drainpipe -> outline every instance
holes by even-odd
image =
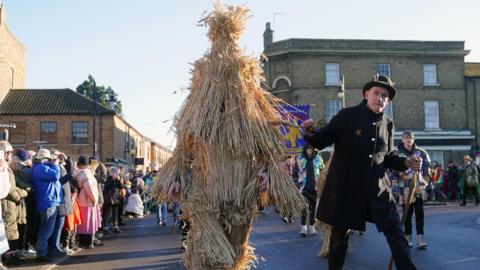
[[[102,159],[103,152],[103,120],[104,115],[100,115],[99,119],[100,121],[99,140],[100,140],[99,145],[99,160],[101,161],[103,160],[105,163],[105,160]]]
[[[469,113],[468,96],[468,79],[466,76],[464,80],[465,97],[465,102],[467,114],[466,113],[467,121],[467,128],[469,125]]]
[[[476,81],[470,78],[467,79],[472,82],[474,87],[474,100],[473,98],[474,104],[474,110],[475,134],[475,145],[474,147],[475,151],[475,155],[478,151],[478,124],[477,105],[477,86]]]

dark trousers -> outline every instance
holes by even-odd
[[[26,203],[27,215],[26,217],[27,221],[25,237],[25,247],[28,247],[28,245],[35,247],[37,242],[39,223],[40,225],[40,215],[35,206],[35,201],[34,194],[30,193],[26,199]]]
[[[103,227],[109,227],[107,226],[111,223],[114,228],[118,226],[118,220],[119,206],[117,205],[104,205],[104,210],[103,215],[104,223]]]
[[[80,246],[85,248],[89,247],[93,247],[94,245],[94,239],[95,235],[93,234],[78,234],[79,242]]]
[[[475,203],[479,205],[480,199],[479,189],[476,187],[469,187],[465,182],[462,196],[462,204],[466,205],[467,196],[469,195],[473,195],[475,199]]]
[[[411,260],[410,255],[410,250],[409,248],[400,224],[398,226],[390,228],[390,229],[383,232],[391,250],[394,259],[395,265],[398,270],[412,270],[416,269]],[[348,246],[348,239],[349,237],[347,229],[332,227],[332,231],[330,241],[328,261],[329,270],[339,270],[343,269],[346,254]]]
[[[71,231],[63,230],[62,233],[61,242],[63,247],[71,249],[75,248],[77,243],[76,242],[76,227],[75,225],[75,229]]]
[[[124,221],[123,218],[122,218],[125,205],[126,201],[125,199],[121,199],[120,203],[118,207],[118,222],[122,222]]]
[[[415,203],[410,204],[409,210],[407,214],[404,226],[405,228],[405,234],[410,235],[412,234],[412,219],[413,213],[415,210],[415,216],[416,230],[417,234],[424,234],[424,202],[422,198],[421,197],[417,197]]]
[[[18,224],[19,240],[18,238],[19,244],[18,249],[22,249],[25,248],[26,229],[26,224]]]
[[[63,230],[62,233],[61,242],[63,247],[65,248],[69,248],[71,249],[76,247],[77,243],[76,239],[77,237],[77,227],[75,224],[75,229],[72,231]]]
[[[309,223],[310,225],[314,225],[315,221],[315,217],[316,199],[316,191],[308,190],[306,189],[302,191],[303,198],[304,197],[308,202],[308,207]],[[305,209],[302,214],[301,219],[301,225],[306,225],[307,215],[307,209]]]
[[[448,187],[448,191],[447,198],[450,199],[451,199],[452,195],[456,195],[459,190],[459,186],[458,185],[459,183],[455,181],[450,181],[449,179]],[[455,196],[453,199],[456,199]]]

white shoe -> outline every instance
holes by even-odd
[[[409,247],[413,247],[412,235],[406,235],[406,239],[408,243]]]
[[[21,250],[17,250],[17,254],[21,257],[36,257],[36,251],[32,250],[34,251],[27,249],[23,249]]]
[[[300,235],[306,237],[308,235],[307,231],[307,227],[306,225],[302,225],[300,231]]]
[[[422,234],[418,234],[420,235],[417,235],[416,243],[418,248],[422,249],[426,249],[427,247],[427,245],[424,240],[424,236]]]
[[[314,226],[315,225],[312,225],[308,226],[308,234],[312,235],[316,235],[318,234]]]
[[[71,250],[73,249],[65,248],[64,251],[66,252],[67,256],[71,256],[71,255],[75,254],[75,251]]]

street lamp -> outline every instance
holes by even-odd
[[[14,128],[16,128],[16,124],[14,123],[12,124],[0,124],[0,128],[4,128],[3,135],[3,140],[8,141],[9,141],[9,129]]]
[[[116,101],[115,101],[113,93],[112,92],[109,96],[109,98],[108,103],[111,110],[115,110]]]
[[[344,75],[342,72],[341,79],[339,82],[339,88],[336,93],[338,97],[342,99],[342,108],[344,108],[346,107],[345,100],[345,88]]]

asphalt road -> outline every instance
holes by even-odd
[[[86,270],[109,269],[120,270],[141,269],[145,270],[162,269],[176,270],[184,269],[180,263],[181,251],[178,232],[174,234],[169,226],[161,227],[156,224],[154,215],[144,219],[130,220],[123,229],[124,233],[105,237],[105,246],[89,250],[83,250],[59,263],[58,266],[52,265],[37,266],[33,265],[16,269],[26,270],[31,269]],[[450,269],[467,270],[480,269],[480,207],[434,206],[426,209],[425,231],[426,241],[429,245],[427,250],[411,249],[412,257],[418,269],[445,270]],[[299,228],[298,220],[293,224],[286,224],[280,221],[280,217],[275,212],[270,210],[268,214],[260,216],[256,221],[251,236],[251,241],[256,250],[258,261],[257,269],[261,270],[274,269],[327,269],[327,260],[316,257],[321,246],[321,236],[310,236],[306,238],[301,238],[298,233]],[[345,269],[371,270],[386,269],[390,253],[383,235],[378,233],[373,225],[369,224],[366,232],[363,236],[355,235],[351,237],[349,252],[346,261]]]

